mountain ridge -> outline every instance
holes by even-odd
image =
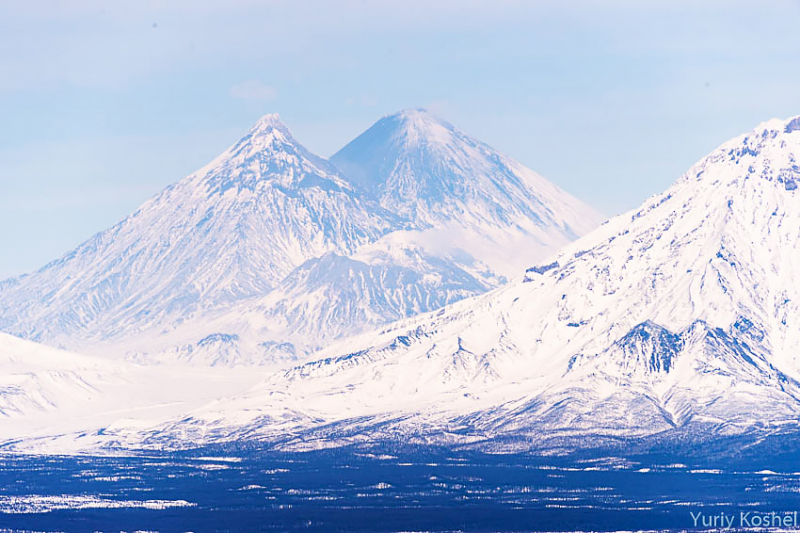
[[[459,205],[464,214],[481,211],[483,225],[466,225],[458,218],[431,226],[427,221],[406,216],[380,202],[330,162],[311,153],[296,140],[277,114],[263,116],[244,136],[208,164],[149,199],[132,214],[36,272],[0,283],[0,331],[86,353],[125,355],[140,361],[195,362],[199,364],[279,364],[313,351],[336,335],[352,335],[376,324],[397,319],[482,292],[503,282],[510,268],[507,256],[518,255],[522,245],[532,257],[546,253],[575,236],[563,228],[574,226],[580,231],[599,219],[590,211],[576,213],[580,203],[564,193],[553,196],[543,178],[531,181],[546,190],[542,199],[534,191],[506,198],[507,209],[520,215],[513,224],[530,226],[511,235],[500,219],[488,220],[483,207],[445,198],[445,204]],[[340,266],[349,261],[350,268],[333,268],[329,279],[318,279],[325,271],[319,258],[338,256]],[[526,214],[543,205],[550,213],[562,212],[543,226]],[[479,181],[491,162],[474,160],[473,179]],[[316,263],[317,279],[300,274]],[[287,286],[292,279],[308,282],[307,286]]]
[[[389,440],[463,446],[492,446],[497,441],[518,450],[546,438],[654,438],[703,439],[754,432],[767,434],[796,429],[800,415],[800,333],[800,289],[792,276],[800,265],[800,197],[791,183],[800,178],[800,129],[789,128],[794,119],[767,123],[724,144],[696,164],[665,192],[651,198],[640,208],[618,216],[530,270],[525,279],[329,347],[316,360],[275,374],[247,393],[192,413],[187,419],[131,436],[138,443],[168,442],[183,425],[214,432],[216,441],[234,440],[245,435],[295,450]]]
[[[489,220],[507,225],[517,224],[522,216],[541,224],[552,223],[547,203],[560,196],[563,204],[569,206],[578,204],[555,186],[489,146],[472,138],[451,124],[422,109],[408,109],[384,117],[331,157],[331,161],[361,186],[375,195],[382,206],[397,213],[409,214],[423,227],[445,223],[455,216],[466,217],[471,225]],[[572,231],[568,226],[558,228],[568,234]],[[575,228],[581,234],[588,228]],[[504,198],[508,203],[500,202],[497,198]],[[587,219],[594,215],[587,210]]]

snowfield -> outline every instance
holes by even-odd
[[[156,447],[160,449],[256,439],[282,449],[307,449],[359,443],[395,442],[525,448],[572,439],[585,445],[604,439],[660,436],[704,439],[755,431],[766,434],[797,430],[800,419],[800,293],[794,277],[800,268],[800,199],[796,184],[800,179],[800,119],[774,120],[728,142],[697,163],[667,191],[646,201],[641,208],[622,215],[528,269],[525,276],[492,291],[334,343],[307,362],[259,376],[225,397],[209,390],[202,394],[219,398],[202,406],[201,395],[157,419],[144,412],[134,415],[131,410],[94,432],[76,432],[91,412],[85,391],[97,389],[105,404],[126,403],[123,384],[154,369],[70,355],[54,375],[57,358],[52,351],[6,337],[6,366],[41,364],[41,371],[19,370],[8,384],[21,392],[2,396],[10,420],[18,413],[19,425],[2,426],[7,445],[20,449],[69,444],[79,449]],[[181,389],[160,393],[158,383],[181,380],[159,369],[141,390],[153,395],[151,406],[185,394]],[[38,425],[28,438],[29,412],[52,412],[65,421],[58,436]],[[22,349],[37,357],[10,357]]]
[[[319,359],[275,374],[245,394],[209,406],[143,434],[120,432],[140,443],[171,443],[182,431],[211,441],[257,436],[280,446],[298,449],[386,439],[483,445],[506,440],[528,446],[550,438],[587,436],[630,437],[680,433],[691,436],[727,435],[750,431],[778,432],[797,429],[800,414],[799,295],[794,273],[800,268],[800,213],[796,183],[800,178],[800,135],[795,120],[769,122],[725,144],[695,165],[667,191],[650,199],[641,208],[617,217],[528,271],[526,277],[496,290],[329,347]]]
[[[150,367],[98,357],[79,355],[55,349],[0,333],[0,447],[5,450],[22,449],[54,454],[68,453],[98,444],[113,445],[114,439],[103,435],[103,430],[116,422],[147,427],[160,420],[168,420],[219,399],[243,391],[264,378],[252,369],[198,368],[159,366]]]

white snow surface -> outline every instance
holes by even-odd
[[[484,443],[508,437],[529,442],[561,436],[648,436],[680,431],[726,435],[752,430],[775,431],[797,429],[800,418],[800,292],[795,277],[800,268],[800,165],[800,130],[797,119],[772,121],[728,142],[697,163],[667,191],[646,201],[642,207],[617,217],[528,271],[526,277],[501,288],[330,346],[315,360],[275,374],[245,393],[197,410],[186,416],[146,429],[117,426],[115,436],[130,445],[174,445],[184,438],[203,442],[258,437],[294,449],[373,441],[385,438],[431,442]]]
[[[121,500],[81,495],[65,495],[54,496],[48,495],[0,496],[0,514],[32,514],[46,513],[61,510],[90,509],[120,509],[141,508],[151,510],[164,510],[179,507],[192,507],[196,504],[183,500]]]
[[[50,453],[67,453],[75,448],[77,436],[81,436],[83,447],[95,442],[110,446],[115,439],[102,435],[102,430],[114,422],[127,421],[147,427],[160,420],[167,420],[226,396],[241,392],[263,379],[263,374],[249,369],[161,367],[147,367],[106,358],[80,355],[52,348],[0,333],[0,445],[5,449],[12,449],[24,442],[25,448]]]
[[[299,360],[332,341],[482,293],[520,275],[525,267],[595,227],[603,220],[593,210],[524,167],[424,111],[412,110],[385,117],[333,158],[345,171],[308,151],[296,141],[277,115],[264,116],[247,135],[208,165],[156,195],[126,219],[34,273],[0,282],[0,331],[77,352],[149,363],[224,366],[249,365],[283,365]],[[388,166],[375,167],[376,158]]]
[[[800,295],[794,276],[800,266],[800,211],[798,201],[800,119],[770,122],[726,143],[695,165],[667,191],[648,200],[641,208],[620,216],[528,270],[526,276],[487,293],[347,339],[335,341],[311,361],[239,382],[229,381],[230,393],[202,392],[215,400],[187,402],[171,413],[134,412],[120,382],[151,383],[137,387],[139,395],[156,394],[150,406],[173,405],[157,394],[187,394],[181,390],[155,393],[166,379],[180,383],[181,376],[129,364],[64,354],[8,337],[3,364],[12,369],[2,396],[4,420],[0,428],[5,448],[31,451],[101,449],[105,447],[166,448],[256,438],[281,448],[302,449],[391,440],[406,442],[470,445],[531,445],[558,438],[580,438],[587,444],[602,437],[642,437],[674,434],[729,435],[749,431],[797,431],[800,414]],[[89,403],[92,388],[101,391],[105,408],[101,417]],[[200,389],[220,368],[202,377],[182,376]],[[37,356],[9,356],[24,349]],[[123,406],[118,417],[111,408],[116,402]]]

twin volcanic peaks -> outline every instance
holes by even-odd
[[[598,226],[603,217],[534,172],[425,110],[407,110],[384,117],[326,161],[300,145],[277,114],[265,115],[243,137],[205,167],[162,191],[125,219],[35,273],[0,283],[0,331],[77,351],[208,364],[277,363],[312,352],[334,340],[483,293],[530,270],[529,279],[539,271],[571,279],[571,270],[581,256],[606,274],[577,292],[617,291],[609,273],[627,278],[643,264],[655,280],[642,279],[642,284],[686,277],[664,275],[664,263],[679,249],[711,250],[723,258],[747,254],[737,243],[760,249],[760,260],[782,265],[794,236],[790,222],[798,174],[796,142],[798,118],[769,122],[727,143],[694,166],[673,188],[631,213],[617,234],[610,223],[593,234],[598,241],[567,244]],[[614,333],[647,320],[681,331],[692,322],[675,323],[661,311],[636,322],[616,315],[636,307],[625,299],[600,316],[617,317]],[[715,254],[709,268],[688,264],[685,269],[707,273],[701,284],[708,291],[712,276],[730,280]],[[588,325],[589,306],[559,302],[569,323]],[[704,298],[695,290],[677,293],[676,309],[693,309]],[[647,220],[653,226],[631,241],[629,225]],[[726,316],[746,315],[752,323],[764,322],[758,317],[731,310]],[[718,287],[723,299],[708,304],[719,307],[731,285]],[[763,228],[773,235],[760,245]],[[630,299],[644,292],[629,286]]]
[[[800,411],[800,292],[796,274],[800,269],[800,194],[794,184],[800,180],[800,131],[792,120],[769,122],[724,144],[695,165],[667,191],[648,200],[641,208],[619,215],[529,270],[528,275],[479,297],[455,303],[435,313],[421,314],[327,348],[313,360],[277,374],[245,394],[193,413],[191,419],[153,429],[153,435],[175,435],[191,426],[230,439],[252,436],[297,449],[368,442],[403,442],[477,447],[492,450],[558,449],[627,444],[640,437],[655,443],[707,443],[732,436],[796,436]]]
[[[438,128],[453,129],[454,127],[434,113],[424,108],[409,108],[381,117],[371,128],[382,128],[389,129],[392,135],[398,135],[411,134],[412,132],[423,133],[424,131]],[[291,132],[279,113],[267,113],[259,118],[251,128],[250,133],[268,133],[273,129],[291,137]]]
[[[423,108],[412,108],[386,115],[380,119],[357,139],[367,139],[371,133],[379,131],[388,138],[392,138],[410,145],[416,142],[420,144],[447,140],[445,132],[457,131],[455,127],[431,112]],[[293,135],[288,125],[284,122],[279,113],[268,113],[258,119],[243,138],[237,144],[251,144],[269,149],[269,143],[274,142],[302,146]]]
[[[524,271],[525,267],[598,225],[602,216],[530,170],[422,110],[409,110],[384,118],[328,161],[312,153],[296,140],[277,114],[263,116],[244,136],[206,166],[163,190],[126,218],[35,273],[0,284],[0,331],[77,351],[149,359],[154,353],[160,358],[209,364],[274,363],[310,352],[328,341],[479,294]],[[404,142],[411,135],[431,142]],[[442,130],[453,138],[441,144]]]
[[[446,123],[414,110],[384,118],[327,161],[307,153],[274,115],[263,118],[244,138],[206,167],[165,190],[132,215],[38,272],[0,284],[0,330],[85,352],[113,356],[134,355],[145,361],[225,365],[276,363],[282,367],[256,386],[170,418],[124,421],[80,433],[92,442],[165,447],[254,439],[285,449],[392,443],[479,447],[489,450],[543,449],[553,453],[574,446],[627,445],[640,437],[672,446],[730,437],[796,436],[800,410],[800,217],[797,183],[800,179],[800,119],[774,120],[726,143],[698,162],[667,191],[593,229],[593,211],[529,170]],[[527,275],[501,279],[514,259],[528,268]],[[82,389],[97,380],[74,380]]]
[[[339,186],[356,189],[360,192],[380,196],[393,186],[386,183],[399,165],[407,165],[405,159],[411,153],[416,153],[415,158],[424,162],[429,168],[402,168],[415,193],[406,202],[419,201],[422,194],[431,192],[433,182],[437,182],[436,186],[457,192],[449,181],[464,180],[460,174],[438,172],[438,168],[463,166],[465,171],[474,171],[474,161],[463,161],[464,146],[483,146],[450,124],[424,109],[408,109],[384,117],[331,158],[330,162],[312,153],[295,138],[278,113],[266,114],[257,121],[246,135],[202,170],[218,174],[221,169],[237,168],[233,175],[243,186],[255,179],[275,179],[278,175],[289,173],[286,169],[293,169],[291,180],[282,179],[283,185],[302,186],[304,178],[309,174],[335,182]],[[395,186],[394,195],[408,194],[410,190],[398,190]],[[374,168],[374,160],[380,160],[383,168]],[[428,152],[435,146],[440,151],[433,156]],[[480,175],[473,173],[468,180],[479,179]],[[492,151],[490,147],[485,147],[487,153]]]

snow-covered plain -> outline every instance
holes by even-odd
[[[75,437],[82,435],[106,445],[111,442],[101,432],[116,421],[150,426],[157,420],[168,420],[221,398],[246,390],[264,377],[251,369],[166,367],[149,367],[100,357],[80,355],[52,348],[0,333],[0,440],[4,449],[14,449],[20,442],[27,449],[57,454],[75,450]]]
[[[219,400],[167,420],[147,422],[141,419],[114,422],[98,434],[69,437],[76,446],[99,446],[104,442],[131,447],[164,447],[257,438],[282,448],[301,449],[386,440],[482,446],[541,446],[562,438],[592,439],[665,435],[704,438],[754,431],[769,433],[798,430],[800,416],[800,292],[795,277],[800,265],[800,214],[797,184],[800,179],[800,117],[786,121],[774,120],[726,143],[692,167],[671,188],[528,269],[525,277],[482,295],[330,345],[309,362],[272,373],[246,392]]]
[[[282,365],[296,361],[331,341],[480,294],[517,275],[528,265],[597,226],[603,217],[525,167],[424,111],[411,109],[382,119],[332,159],[346,171],[304,149],[275,114],[263,117],[248,134],[205,167],[164,190],[123,221],[36,272],[0,283],[0,331],[81,353],[153,363],[214,365]]]

